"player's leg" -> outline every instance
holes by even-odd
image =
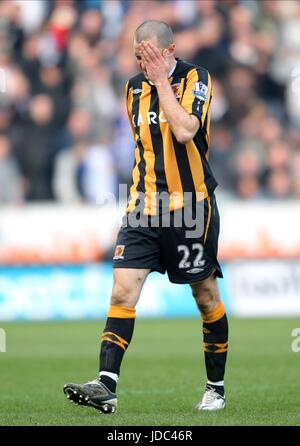
[[[199,410],[210,410],[221,409],[225,407],[224,386],[224,378],[227,355],[228,341],[228,323],[223,302],[221,301],[217,281],[214,274],[208,278],[200,282],[191,285],[193,295],[195,299],[203,320],[203,332],[204,350],[207,379],[206,391],[202,400],[197,407]]]
[[[136,313],[135,307],[139,299],[142,288],[146,278],[150,271],[149,269],[114,268],[114,282],[112,292],[110,308],[108,313],[105,327],[101,339],[100,362],[99,370],[100,376],[100,381],[104,383],[111,392],[115,392],[117,383],[119,378],[120,368],[123,357],[131,341],[134,329]]]
[[[121,363],[125,352],[131,340],[133,332],[135,319],[135,306],[138,301],[144,281],[151,270],[163,271],[159,261],[159,255],[158,234],[156,230],[146,226],[132,227],[125,221],[120,230],[117,239],[115,253],[113,258],[114,280],[111,298],[111,303],[104,331],[101,338],[99,377],[85,384],[79,384],[69,383],[64,386],[64,392],[70,400],[78,404],[93,407],[105,413],[115,412],[117,406],[116,387],[119,375]]]
[[[224,387],[223,383],[226,358],[228,335],[228,325],[223,304],[220,299],[216,277],[222,277],[222,271],[217,259],[219,228],[219,215],[215,197],[212,195],[198,204],[197,210],[198,214],[192,233],[185,223],[180,226],[165,229],[163,234],[164,254],[166,261],[168,274],[171,282],[176,283],[190,283],[193,293],[203,318],[203,328],[205,355],[205,360],[208,378],[208,382],[213,390],[214,394],[205,392],[203,403],[208,398],[210,405],[205,404],[205,409],[210,410],[224,407],[225,403],[223,396]],[[200,402],[199,408],[204,409]],[[185,211],[190,212],[189,207]]]
[[[110,413],[115,412],[117,405],[116,387],[119,375],[121,363],[125,352],[129,346],[133,333],[135,318],[135,307],[139,299],[143,284],[150,270],[148,269],[124,269],[114,268],[114,282],[111,299],[111,303],[107,318],[106,325],[101,339],[100,360],[100,367],[99,378],[84,384],[67,383],[64,387],[64,392],[69,399],[77,404],[81,405],[94,407],[104,413]]]

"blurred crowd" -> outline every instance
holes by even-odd
[[[272,199],[287,198],[300,198],[300,2],[296,0],[156,0],[1,0],[0,5],[0,203],[18,203],[41,200],[53,200],[64,203],[89,202],[94,203],[101,191],[117,193],[119,183],[130,183],[134,152],[134,143],[125,108],[124,87],[127,80],[138,72],[132,49],[133,32],[142,21],[152,18],[168,21],[174,31],[178,57],[200,65],[209,70],[213,78],[213,100],[211,129],[210,162],[223,194],[250,200],[265,197]]]

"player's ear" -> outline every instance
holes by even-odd
[[[175,43],[173,43],[173,45],[172,43],[168,49],[168,53],[170,58],[171,57],[174,56],[175,50]]]
[[[168,48],[163,49],[161,53],[163,57],[163,58],[167,59],[173,56],[174,56],[175,50],[175,44],[173,44]]]
[[[169,58],[173,56],[174,54],[174,50],[173,46],[171,46],[168,48],[163,49],[162,54],[164,58]]]

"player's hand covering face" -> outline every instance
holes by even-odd
[[[138,46],[139,53],[141,57],[142,61],[142,68],[144,71],[147,78],[155,84],[168,78],[169,68],[168,63],[166,59],[163,55],[167,51],[166,49],[161,52],[152,42],[148,41],[142,41]]]

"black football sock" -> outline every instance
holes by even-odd
[[[205,361],[207,376],[207,387],[213,388],[218,393],[223,396],[224,394],[224,378],[227,355],[228,343],[228,322],[223,302],[220,302],[214,311],[202,315],[203,323],[203,336]]]
[[[111,305],[108,313],[106,325],[102,335],[101,341],[100,359],[99,372],[100,380],[110,391],[115,393],[118,379],[119,377],[121,364],[124,354],[128,347],[132,338],[136,314],[136,310],[133,308],[122,306]]]

